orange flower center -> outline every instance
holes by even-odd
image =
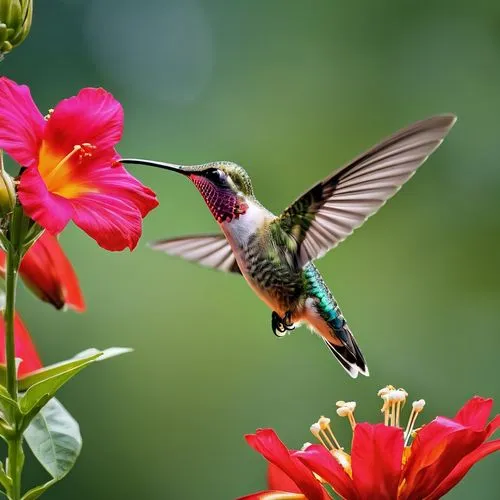
[[[46,142],[43,142],[40,150],[38,170],[49,192],[56,194],[64,198],[70,199],[75,198],[86,192],[95,192],[98,190],[86,181],[81,168],[82,164],[87,160],[91,158],[96,147],[89,143],[84,143],[74,146],[72,151],[65,155],[53,151]]]

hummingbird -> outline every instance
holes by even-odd
[[[244,168],[234,162],[220,161],[190,166],[133,158],[120,158],[119,163],[148,165],[175,172],[187,177],[199,191],[221,230],[220,234],[191,235],[160,240],[151,244],[152,248],[218,270],[242,275],[256,295],[266,303],[271,310],[271,327],[274,334],[281,337],[301,324],[305,324],[321,337],[328,349],[352,378],[356,378],[359,374],[369,376],[367,363],[334,297],[313,262],[339,244],[395,194],[416,170],[441,143],[457,119],[450,113],[431,117],[415,123],[387,138],[313,186],[277,216],[263,206],[255,196],[251,180]]]

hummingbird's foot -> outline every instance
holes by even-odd
[[[294,330],[294,326],[291,317],[291,312],[289,311],[286,312],[284,317],[282,319],[274,310],[272,313],[272,329],[274,334],[278,337],[283,337],[286,333],[288,331]]]
[[[294,323],[293,323],[292,319],[292,315],[291,311],[287,311],[285,314],[284,318],[283,316],[282,322],[286,330],[290,331],[295,329]]]

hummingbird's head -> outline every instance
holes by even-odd
[[[152,166],[176,172],[186,176],[191,180],[203,197],[214,218],[220,223],[229,222],[245,214],[248,208],[248,200],[254,197],[250,178],[242,167],[232,162],[214,162],[200,165],[186,166],[172,164],[139,159],[120,159],[118,163],[132,163]]]

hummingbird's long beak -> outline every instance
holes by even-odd
[[[119,163],[144,165],[172,171],[186,175],[190,175],[191,171],[190,167],[168,163],[148,160],[142,159],[126,158],[122,158],[117,161]]]

